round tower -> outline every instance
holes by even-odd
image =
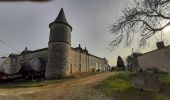
[[[65,17],[64,11],[62,7],[58,16],[54,22],[53,22],[49,25],[50,29],[50,34],[48,48],[48,64],[46,68],[46,72],[45,75],[46,79],[55,79],[64,77],[69,75],[70,59],[71,41],[71,34],[72,28],[68,23]]]

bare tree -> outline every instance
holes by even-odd
[[[132,4],[127,4],[127,5],[123,10],[122,9],[123,15],[118,18],[111,26],[111,32],[115,34],[116,36],[110,44],[110,46],[114,48],[116,47],[125,40],[124,42],[125,42],[127,46],[131,43],[134,38],[135,35],[140,34],[141,39],[139,45],[140,46],[142,46],[146,44],[146,40],[153,36],[157,33],[162,32],[162,30],[166,28],[169,24],[170,26],[170,0],[133,0]]]

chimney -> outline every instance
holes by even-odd
[[[161,49],[165,48],[164,42],[162,41],[160,42],[158,42],[156,43],[157,49]]]

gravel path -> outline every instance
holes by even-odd
[[[91,87],[93,86],[109,77],[110,76],[114,74],[114,73],[109,72],[107,73],[101,73],[85,77],[79,79],[75,79],[67,80],[61,83],[51,84],[53,85],[48,85],[40,87],[23,88],[5,89],[0,89],[0,100],[88,100],[109,100],[112,98],[105,97],[105,96],[94,89]]]

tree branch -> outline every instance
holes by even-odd
[[[165,28],[170,25],[170,11],[169,13],[167,9],[164,8],[168,8],[170,3],[170,0],[142,0],[136,1],[134,0],[135,6],[134,5],[131,7],[129,6],[125,7],[123,11],[121,12],[125,15],[119,17],[117,21],[111,26],[111,32],[117,34],[115,34],[116,36],[110,44],[110,47],[112,44],[112,47],[116,47],[125,39],[126,42],[124,43],[129,43],[129,41],[132,41],[134,36],[132,35],[137,34],[141,34],[141,37],[140,44],[145,44],[147,39],[148,39],[154,35],[155,34],[161,31]],[[165,25],[161,26],[161,21],[163,21],[163,20],[168,22]],[[168,13],[163,13],[166,12]]]

